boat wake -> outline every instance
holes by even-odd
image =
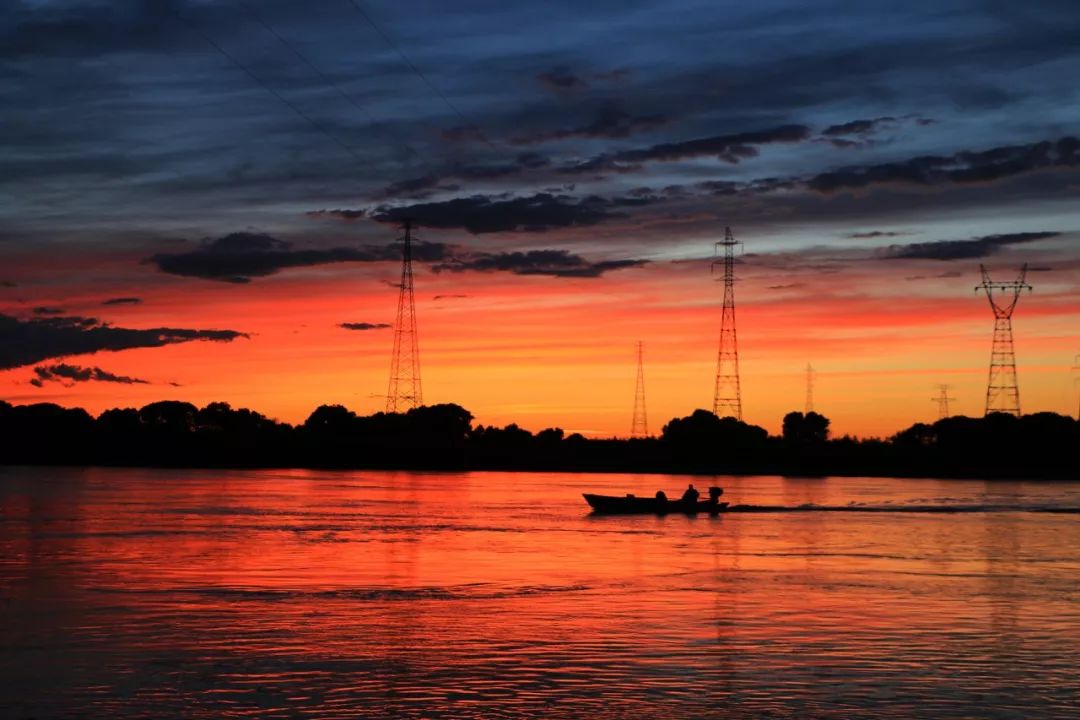
[[[1031,513],[1080,514],[1080,507],[1068,507],[1049,505],[1029,504],[877,504],[820,505],[809,503],[795,506],[744,504],[732,505],[727,508],[728,513],[769,513],[814,512],[885,513],[934,513],[941,514],[964,513]]]

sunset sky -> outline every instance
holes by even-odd
[[[686,0],[504,3],[365,0],[5,0],[0,29],[0,400],[83,406],[92,412],[168,399],[231,402],[295,424],[321,403],[339,403],[365,415],[384,407],[400,266],[397,223],[406,216],[418,223],[416,294],[425,402],[459,402],[483,423],[562,428],[594,436],[627,435],[631,425],[637,340],[643,340],[649,429],[711,404],[723,286],[710,271],[714,244],[730,225],[741,246],[736,293],[744,419],[777,432],[784,412],[804,409],[806,363],[816,367],[815,405],[839,434],[884,435],[937,416],[936,385],[949,382],[957,414],[982,415],[993,318],[985,297],[974,292],[983,262],[996,280],[1013,280],[1025,262],[1034,292],[1021,298],[1014,320],[1022,409],[1076,413],[1074,358],[1080,351],[1080,11],[1075,0],[880,2]]]

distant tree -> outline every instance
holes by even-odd
[[[120,434],[127,435],[137,434],[142,428],[143,424],[139,411],[133,408],[115,408],[106,410],[99,415],[96,421],[97,428],[107,434],[116,435]]]
[[[82,408],[67,408],[51,403],[39,403],[24,406],[14,406],[6,411],[5,434],[0,443],[0,447],[6,450],[7,462],[31,459],[40,462],[59,463],[86,462],[92,445],[95,420]]]
[[[249,435],[275,428],[280,424],[259,413],[246,408],[233,409],[227,402],[214,402],[197,411],[195,418],[199,430],[221,432],[231,435]]]
[[[145,425],[160,430],[170,432],[192,432],[195,428],[195,418],[198,410],[192,403],[178,401],[160,401],[145,406],[139,410],[140,418]]]
[[[720,431],[720,419],[714,413],[701,409],[697,409],[689,416],[682,418],[674,418],[663,426],[661,436],[664,441],[677,445],[690,446],[704,446],[716,441]]]
[[[782,429],[783,439],[789,444],[797,446],[818,445],[825,443],[829,436],[829,430],[830,420],[824,416],[812,411],[805,414],[801,412],[790,412],[783,418]]]
[[[558,445],[564,439],[564,431],[560,428],[547,428],[537,433],[535,438],[538,443],[544,446]]]
[[[671,419],[662,429],[661,439],[680,452],[705,457],[723,451],[731,457],[763,448],[768,441],[768,433],[763,428],[745,423],[732,417],[720,418],[713,413],[702,409],[697,409],[688,417]]]
[[[424,448],[461,448],[470,432],[473,415],[458,404],[440,404],[410,409],[405,415],[406,423],[405,431],[408,437],[409,444]]]
[[[354,429],[357,418],[356,414],[341,405],[321,405],[314,410],[302,425],[306,430],[332,434],[346,434]]]

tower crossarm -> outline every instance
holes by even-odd
[[[1032,287],[1026,283],[1026,277],[1028,266],[1024,264],[1017,279],[1011,282],[997,281],[992,280],[986,267],[980,264],[982,280],[981,284],[975,287],[975,292],[984,291],[996,318],[1010,318],[1017,304],[1019,298],[1023,290],[1032,291]],[[1003,298],[996,297],[994,292],[1002,294]]]

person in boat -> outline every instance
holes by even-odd
[[[662,490],[657,490],[655,497],[656,501],[663,503],[667,502],[667,498],[666,493]]]
[[[697,503],[700,493],[694,488],[693,484],[689,484],[688,487],[682,496],[681,501],[688,504]]]
[[[711,486],[709,489],[709,500],[710,504],[715,505],[719,504],[719,499],[723,492],[722,488],[715,486]]]

